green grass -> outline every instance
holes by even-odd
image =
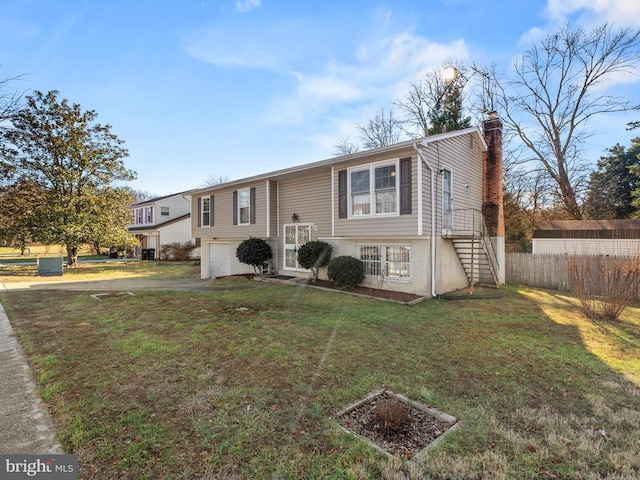
[[[430,300],[411,307],[301,287],[270,285],[231,278],[226,285],[248,284],[257,288],[236,291],[144,292],[97,301],[84,292],[42,291],[3,293],[0,297],[28,355],[67,452],[80,455],[81,476],[93,478],[253,478],[365,479],[374,478],[518,478],[640,478],[640,449],[640,308],[628,308],[620,322],[603,329],[584,318],[575,299],[565,294],[509,286],[503,299],[458,301]],[[347,405],[384,386],[458,417],[462,425],[422,462],[388,459],[336,427],[332,416]]]
[[[175,280],[196,278],[199,273],[199,267],[192,262],[144,261],[128,261],[124,262],[94,263],[81,263],[74,267],[64,269],[63,276],[43,277],[37,277],[37,267],[33,265],[4,265],[0,264],[0,282],[8,283],[23,282],[49,282],[89,280],[100,280],[122,278],[139,279],[155,278],[165,280]]]

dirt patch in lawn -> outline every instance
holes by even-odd
[[[446,434],[458,426],[456,418],[412,401],[403,396],[388,390],[383,390],[369,395],[363,400],[338,413],[337,417],[339,424],[350,432],[370,442],[373,447],[387,454],[411,459],[423,454]]]

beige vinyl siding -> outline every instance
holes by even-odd
[[[447,139],[429,144],[426,151],[426,157],[435,172],[436,204],[436,233],[440,235],[442,227],[442,208],[443,178],[440,170],[446,169],[452,172],[452,203],[455,217],[457,210],[474,209],[480,212],[482,208],[482,156],[480,148],[471,135],[465,135]],[[431,210],[430,205],[430,175],[425,166],[423,181],[423,230],[426,235],[429,231]]]
[[[417,155],[415,149],[408,149],[391,156],[384,156],[380,155],[367,158],[366,162],[361,161],[341,165],[335,168],[333,179],[335,200],[334,204],[335,232],[335,237],[362,237],[369,236],[382,237],[415,236],[418,231],[417,221],[418,189],[417,185],[418,171]],[[412,178],[411,199],[411,214],[392,216],[375,216],[363,218],[339,218],[338,191],[338,172],[353,167],[391,160],[396,160],[411,157],[411,174]],[[399,196],[396,200],[399,208],[400,200]]]
[[[250,236],[266,238],[267,228],[267,206],[271,204],[266,199],[267,192],[266,181],[249,184],[234,186],[233,188],[208,191],[204,191],[193,198],[192,205],[192,220],[193,236],[199,238],[246,238]],[[255,206],[256,210],[255,215],[256,223],[247,225],[233,225],[233,192],[246,188],[256,188]],[[214,207],[213,211],[214,227],[198,227],[198,197],[204,197],[214,194]],[[270,233],[275,237],[275,232]]]
[[[278,260],[277,269],[282,272],[283,268],[284,254],[283,250],[284,246],[284,225],[293,223],[291,218],[294,212],[299,216],[298,224],[311,224],[311,239],[316,240],[320,237],[327,237],[331,235],[331,177],[330,172],[307,176],[278,182],[279,201],[279,223],[277,233],[278,239],[277,256]],[[276,231],[272,234],[275,238]]]

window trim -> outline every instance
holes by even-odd
[[[240,189],[237,190],[237,225],[242,226],[251,224],[251,187]],[[243,223],[241,212],[243,208],[248,209],[247,221]],[[241,201],[242,195],[245,191],[247,195],[247,205],[243,207]]]
[[[399,165],[400,164],[399,157],[387,160],[354,166],[347,168],[347,211],[349,219],[388,217],[400,216],[400,182],[401,184]],[[395,185],[394,189],[395,195],[395,210],[392,212],[380,213],[376,213],[376,200],[375,177],[375,172],[377,168],[381,168],[387,166],[394,166],[395,170]],[[353,214],[352,173],[358,172],[369,170],[369,214]]]
[[[380,243],[362,243],[358,242],[356,246],[357,250],[357,258],[361,260],[365,265],[365,278],[372,279],[382,279],[394,282],[407,283],[411,283],[413,278],[412,265],[412,244]],[[408,276],[389,276],[388,274],[374,275],[366,275],[367,266],[366,268],[367,261],[373,261],[371,260],[363,260],[361,257],[362,247],[374,247],[379,248],[380,256],[381,273],[385,271],[389,261],[387,258],[387,248],[392,247],[400,247],[408,249],[409,259],[408,257],[408,262],[397,262],[400,263],[408,263]]]
[[[205,196],[201,198],[201,210],[200,214],[201,218],[201,227],[207,227],[211,226],[211,196]],[[205,214],[209,215],[208,216],[207,222],[205,222]],[[205,208],[205,204],[208,204],[208,208]]]

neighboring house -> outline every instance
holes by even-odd
[[[640,220],[558,220],[552,221],[539,222],[534,229],[532,241],[532,254],[602,255],[640,256]]]
[[[190,191],[192,236],[202,239],[201,276],[205,278],[252,272],[252,267],[239,263],[235,254],[238,244],[250,237],[260,237],[271,245],[274,254],[268,268],[272,273],[306,278],[310,273],[297,265],[296,250],[309,240],[323,240],[333,245],[332,257],[347,255],[362,259],[367,274],[364,285],[431,296],[468,286],[470,281],[488,281],[495,284],[504,283],[504,227],[502,215],[502,124],[494,114],[483,123],[484,132],[475,127],[330,159]],[[320,278],[326,278],[326,269],[321,269]],[[483,211],[487,221],[484,227]]]
[[[156,249],[155,258],[158,258],[160,247],[172,243],[179,243],[183,244],[189,241],[195,243],[195,238],[191,237],[190,201],[184,196],[187,192],[152,199],[132,205],[133,217],[133,224],[128,226],[128,232],[140,239],[140,247],[144,249]],[[200,250],[198,247],[191,255],[195,257],[200,257]]]

